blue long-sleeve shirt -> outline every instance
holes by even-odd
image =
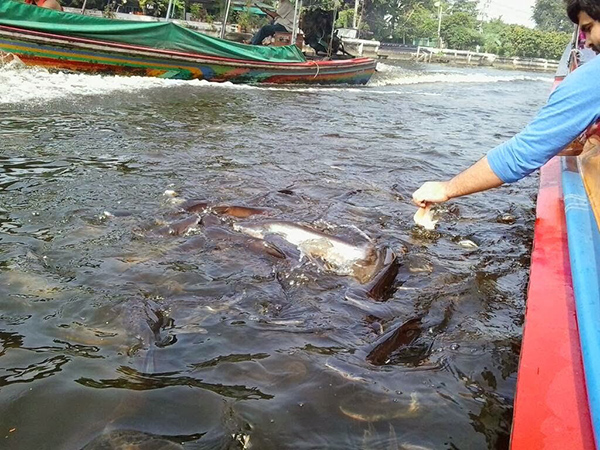
[[[528,175],[543,165],[580,135],[584,130],[600,118],[600,56],[586,63],[566,77],[551,94],[547,103],[525,129],[508,141],[488,152],[487,156],[491,169],[503,182],[514,182]]]

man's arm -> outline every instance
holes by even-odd
[[[564,148],[586,128],[600,117],[600,90],[597,85],[600,74],[600,57],[597,57],[568,76],[554,92],[547,103],[532,122],[520,133],[508,141],[492,150],[480,161],[448,182],[428,182],[413,194],[413,201],[420,206],[426,203],[440,203],[452,198],[477,192],[499,186],[506,182],[514,182],[526,176],[540,167]]]
[[[275,12],[262,7],[257,4],[254,4],[254,7],[258,8],[268,16],[272,18],[273,19],[275,19],[280,16]]]
[[[273,20],[279,17],[281,17],[276,13],[278,12],[271,11],[264,9],[262,9],[264,13],[273,19]]]
[[[486,156],[476,163],[450,180],[443,182],[428,182],[422,185],[413,195],[413,201],[417,206],[424,207],[431,203],[439,203],[444,202],[450,199],[490,189],[502,185],[503,181],[493,172],[487,160]]]

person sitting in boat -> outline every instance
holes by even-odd
[[[49,9],[53,9],[59,11],[63,11],[63,8],[60,3],[56,0],[25,0],[25,3],[30,4],[36,5],[36,6]]]
[[[564,149],[588,128],[587,136],[593,130],[589,127],[600,120],[600,90],[597,85],[600,78],[600,57],[597,56],[570,73],[551,94],[547,103],[525,129],[511,139],[488,152],[486,156],[448,181],[431,181],[425,183],[413,193],[413,202],[420,207],[426,207],[432,204],[445,202],[454,198],[494,188],[506,183],[516,182],[538,169]],[[567,13],[572,22],[578,25],[585,35],[585,46],[600,54],[600,0],[566,0]]]
[[[293,28],[294,12],[294,7],[289,0],[279,0],[279,5],[275,13],[271,11],[261,8],[260,9],[273,19],[273,23],[262,27],[259,30],[253,37],[251,41],[251,45],[261,45],[264,39],[273,35],[277,32],[291,32]]]

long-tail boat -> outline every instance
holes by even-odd
[[[146,76],[188,80],[197,79],[219,82],[246,83],[365,84],[375,71],[376,62],[369,58],[357,58],[334,60],[307,60],[298,47],[294,45],[277,47],[246,45],[209,36],[178,25],[170,21],[150,22],[118,20],[61,12],[9,0],[0,0],[0,52],[17,57],[26,65],[41,66],[49,69],[113,75]]]
[[[600,221],[600,148],[590,136],[598,133],[598,127],[591,126],[564,151],[542,168],[537,203],[536,220],[524,332],[518,374],[511,440],[511,450],[550,449],[564,449],[591,450],[600,447],[600,236],[598,225]],[[566,50],[555,78],[555,86],[587,59],[586,50],[580,49],[579,32],[575,32],[573,41]]]

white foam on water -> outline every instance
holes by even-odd
[[[179,86],[192,86],[200,88],[239,90],[254,90],[327,93],[362,93],[388,95],[393,94],[404,94],[404,90],[374,89],[374,87],[395,86],[435,83],[490,83],[520,81],[539,81],[552,82],[552,78],[546,76],[524,75],[493,75],[482,73],[430,73],[416,72],[381,63],[377,65],[378,74],[365,86],[286,86],[233,84],[229,82],[221,83],[210,82],[203,80],[173,80],[145,77],[123,77],[57,72],[50,72],[42,68],[23,67],[16,63],[10,63],[0,67],[0,104],[33,103],[45,102],[57,99],[104,95],[122,92],[136,92],[159,88],[171,88]],[[429,95],[441,95],[435,93]]]
[[[378,87],[379,86],[408,85],[434,83],[491,83],[521,81],[538,81],[552,83],[555,79],[546,75],[532,75],[514,74],[500,75],[475,72],[468,73],[462,72],[433,72],[427,73],[410,71],[403,68],[382,63],[378,63],[377,68],[378,74],[369,82],[368,86]]]
[[[33,102],[37,103],[70,97],[72,98],[89,96],[104,95],[121,92],[135,92],[158,88],[170,88],[178,86],[191,85],[201,87],[218,87],[231,88],[235,86],[230,83],[212,83],[202,80],[173,80],[145,77],[123,77],[57,72],[50,72],[42,68],[22,67],[13,63],[0,67],[0,104],[9,104]]]
[[[68,97],[72,98],[101,95],[108,95],[121,92],[136,92],[159,88],[170,88],[180,86],[192,86],[200,88],[208,88],[238,90],[260,90],[313,92],[331,91],[360,90],[360,88],[352,87],[343,88],[307,87],[251,85],[235,84],[228,82],[220,83],[203,80],[174,80],[146,77],[130,76],[132,77],[95,75],[49,71],[45,69],[36,67],[26,67],[16,63],[11,63],[0,66],[0,104],[32,103],[40,103]]]
[[[253,85],[236,85],[229,83],[222,83],[236,89],[305,92],[317,92],[321,93],[336,92],[348,92],[376,94],[405,94],[405,90],[373,89],[375,87],[412,85],[419,84],[446,83],[491,83],[521,81],[531,81],[552,83],[554,78],[546,75],[530,75],[516,74],[500,75],[480,73],[453,72],[418,72],[378,62],[377,67],[377,72],[366,86],[358,86],[342,85],[334,87],[318,85],[312,86],[295,86],[289,85],[285,86]],[[443,94],[423,92],[423,95],[429,95],[438,96]]]

